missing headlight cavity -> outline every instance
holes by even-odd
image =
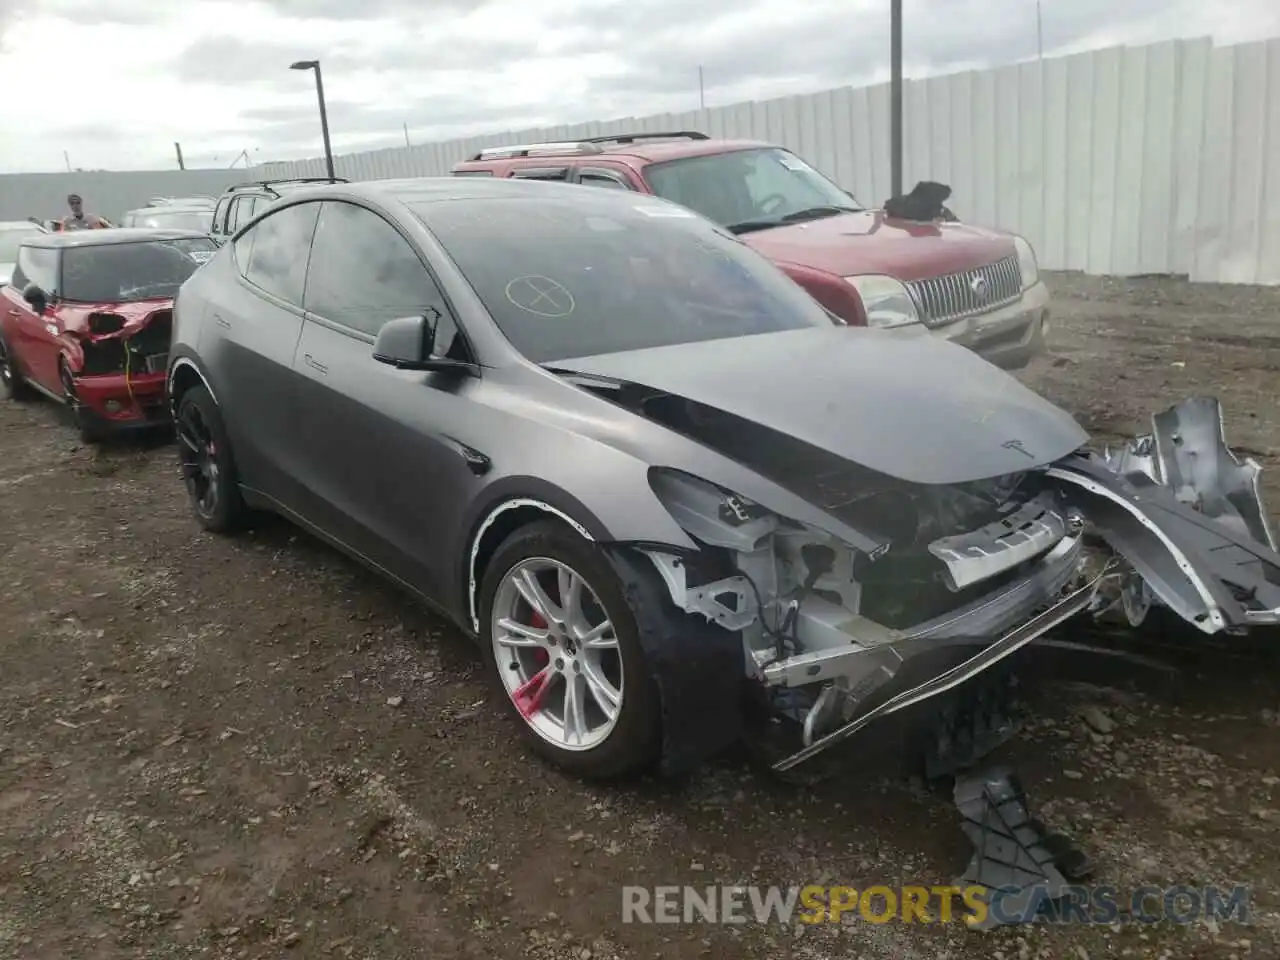
[[[88,324],[92,337],[81,341],[83,360],[79,376],[91,376],[124,373],[136,374],[157,372],[165,367],[172,334],[172,310],[159,310],[149,316],[145,324],[126,334],[124,318],[112,313],[95,313],[90,316]]]
[[[820,605],[854,591],[860,596],[856,611],[886,628],[901,629],[942,614],[1020,576],[1064,535],[1066,529],[1048,502],[1035,502],[1043,492],[1035,475],[1021,474],[962,484],[927,486],[898,480],[761,425],[684,398],[629,385],[601,390],[601,394],[743,464],[876,541],[889,544],[885,551],[867,555],[834,542],[825,548],[844,554],[843,580],[848,589],[826,582],[840,562],[834,558],[808,583],[812,565],[806,557],[795,557],[793,603],[811,597]],[[737,551],[751,551],[757,539],[773,532],[778,522],[766,510],[729,491],[716,491],[714,500],[692,494],[663,497],[680,522],[706,545]],[[775,625],[780,631],[789,613],[782,611]],[[690,512],[700,516],[692,529]]]

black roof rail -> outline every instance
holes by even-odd
[[[615,143],[622,144],[633,143],[640,140],[661,139],[684,139],[702,141],[710,139],[707,134],[697,131],[676,131],[674,132],[642,132],[585,138],[580,142],[595,144]]]
[[[295,178],[280,178],[255,181],[248,181],[235,184],[227,188],[229,191],[254,187],[269,187],[276,184],[295,183],[350,183],[346,178],[336,177],[297,177]]]

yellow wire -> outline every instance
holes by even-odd
[[[125,369],[126,387],[130,403],[134,405],[135,401],[131,383],[131,351],[129,348],[129,343],[126,339],[124,342],[125,354]]]

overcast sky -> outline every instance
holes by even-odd
[[[173,167],[173,141],[181,141],[190,166],[227,166],[245,149],[256,162],[321,154],[313,76],[287,69],[295,59],[322,59],[335,153],[403,144],[405,123],[414,143],[536,126],[697,108],[699,64],[703,67],[708,106],[884,80],[888,66],[888,0],[339,0],[0,0],[0,94],[4,103],[0,172],[65,170],[64,150],[77,169],[152,169]],[[1225,43],[1280,35],[1280,0],[1042,0],[1045,54],[1208,34]],[[1036,0],[904,0],[907,74],[921,75],[1015,61],[1036,55]]]

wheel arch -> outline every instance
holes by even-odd
[[[598,517],[575,497],[537,478],[523,478],[506,483],[474,511],[469,524],[460,580],[463,595],[462,604],[468,626],[477,636],[480,631],[478,600],[479,590],[489,563],[500,544],[519,529],[541,520],[554,519],[561,521],[590,543],[609,539],[607,531]]]
[[[217,404],[217,395],[204,372],[193,358],[183,355],[174,360],[170,367],[166,383],[166,389],[169,399],[171,415],[176,417],[178,406],[183,395],[193,387],[203,385]]]

